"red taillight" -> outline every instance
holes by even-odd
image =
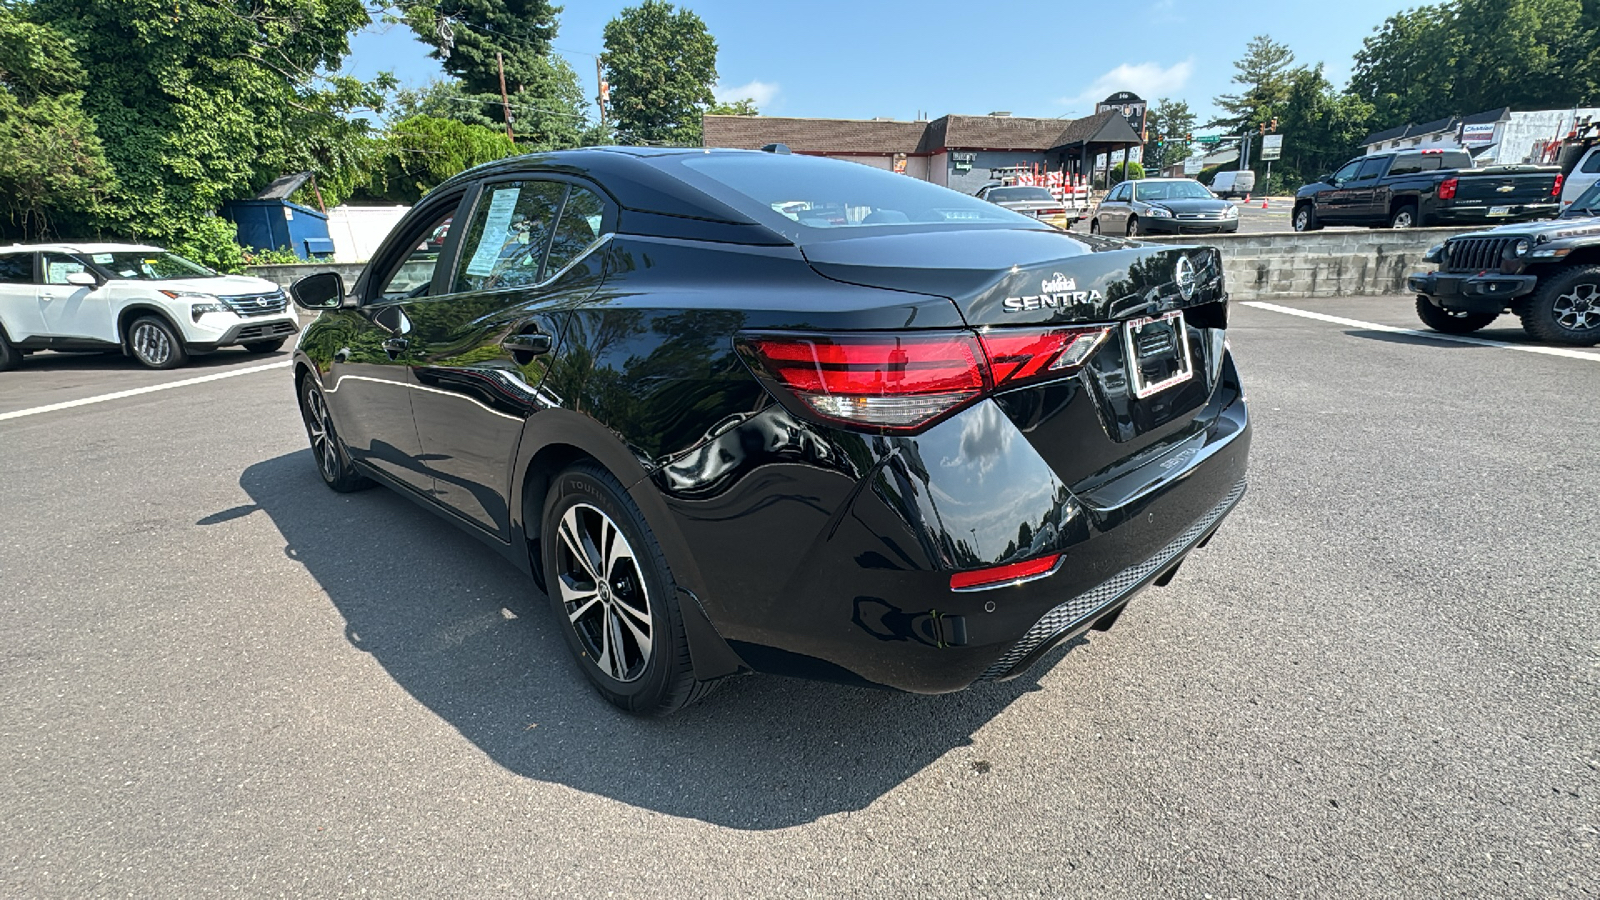
[[[972,590],[1006,585],[1048,575],[1059,563],[1062,554],[1053,554],[1031,560],[978,570],[952,573],[950,580],[951,590]]]
[[[839,334],[789,333],[747,333],[737,342],[746,359],[760,373],[795,394],[809,409],[826,418],[855,425],[898,431],[914,430],[993,389],[1014,387],[1029,381],[1066,376],[1079,369],[1110,331],[1110,325],[1088,328],[994,329],[978,334],[962,331]]]
[[[1439,199],[1454,199],[1459,185],[1459,179],[1452,177],[1444,180],[1440,183],[1437,195]]]
[[[1555,178],[1554,184],[1551,193],[1551,197],[1560,197],[1562,190],[1564,180],[1564,176],[1562,174],[1558,173]]]

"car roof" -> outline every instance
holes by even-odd
[[[1178,182],[1196,182],[1196,179],[1183,177],[1157,177],[1153,178],[1132,179],[1132,183]],[[1217,173],[1220,175],[1229,173]]]
[[[137,244],[61,242],[57,243],[15,244],[0,246],[0,253],[31,252],[60,252],[86,254],[116,252],[165,252],[163,248],[147,245]]]

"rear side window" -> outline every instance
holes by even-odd
[[[1589,155],[1581,167],[1581,171],[1586,174],[1593,174],[1600,173],[1600,149],[1590,151]]]
[[[569,192],[559,220],[556,226],[542,277],[547,278],[575,259],[600,238],[605,206],[597,195],[584,188],[573,186]]]
[[[530,285],[539,283],[541,270],[558,210],[567,186],[563,183],[543,181],[520,181],[491,184],[485,189],[462,244],[453,292],[469,292]]]
[[[69,275],[87,272],[87,267],[77,259],[63,255],[47,254],[44,258],[45,276],[44,283],[54,285],[65,285]]]
[[[1377,157],[1364,162],[1356,177],[1357,182],[1376,179],[1382,175],[1390,162],[1389,158],[1383,157]]]
[[[1429,168],[1426,164],[1427,160],[1422,154],[1403,154],[1396,157],[1394,162],[1389,171],[1390,175],[1402,175],[1417,174]],[[1433,168],[1437,168],[1437,162],[1435,157]]]
[[[0,283],[11,284],[29,284],[33,282],[33,255],[29,254],[0,254]]]

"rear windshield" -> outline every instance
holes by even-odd
[[[1054,202],[1054,198],[1047,189],[1039,187],[1003,187],[991,189],[984,198],[995,203],[1008,202],[1033,201]]]
[[[106,271],[114,278],[132,280],[165,280],[215,276],[215,272],[175,254],[162,251],[119,251],[89,254],[89,259],[98,267]]]
[[[839,230],[913,224],[957,228],[978,225],[1003,225],[1035,229],[1044,227],[1036,221],[992,203],[911,177],[855,163],[821,158],[754,153],[750,154],[708,154],[683,158],[684,167],[706,179],[701,188],[781,232],[794,232],[787,224],[797,224],[814,235]]]

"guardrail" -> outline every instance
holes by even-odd
[[[1230,292],[1234,300],[1289,299],[1405,293],[1405,276],[1429,267],[1421,259],[1428,249],[1454,235],[1480,228],[1432,228],[1393,230],[1296,232],[1189,236],[1153,236],[1140,239],[1145,241],[1213,246],[1221,249]],[[286,287],[297,279],[316,272],[338,271],[348,285],[353,285],[363,266],[359,264],[300,264],[250,267],[247,271]]]

